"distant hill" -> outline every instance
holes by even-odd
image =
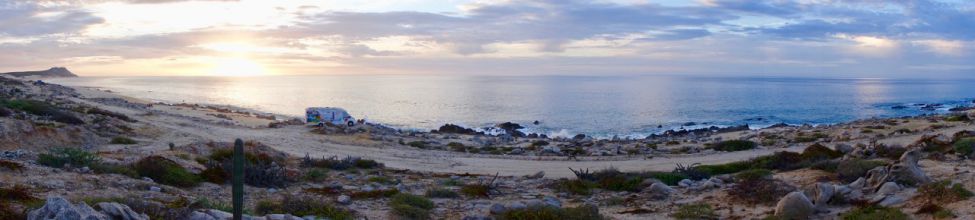
[[[57,77],[79,77],[64,67],[53,67],[49,69],[41,71],[32,71],[16,72],[0,73],[0,75],[8,75],[16,77],[32,77],[32,76],[48,78]]]

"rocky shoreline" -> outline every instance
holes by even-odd
[[[675,131],[640,139],[613,138],[598,139],[583,135],[567,138],[522,133],[516,123],[503,123],[494,127],[505,132],[493,136],[449,123],[431,132],[406,131],[375,125],[310,127],[296,121],[231,107],[179,104],[153,103],[96,90],[58,86],[0,77],[0,157],[0,219],[227,219],[230,189],[227,179],[226,152],[233,138],[245,139],[248,156],[244,206],[249,219],[534,219],[564,218],[569,219],[868,219],[880,215],[893,219],[975,218],[971,189],[975,189],[975,160],[975,111],[955,111],[949,114],[861,120],[831,125],[775,126],[754,131],[745,126]]]

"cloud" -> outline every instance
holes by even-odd
[[[4,35],[17,36],[21,37],[54,34],[66,34],[75,33],[83,30],[89,26],[105,22],[102,18],[95,16],[91,13],[82,9],[59,7],[46,8],[35,4],[16,2],[8,2],[4,3],[0,3],[0,35]]]

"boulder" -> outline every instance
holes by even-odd
[[[102,213],[111,219],[116,220],[148,220],[149,218],[147,215],[138,213],[134,211],[129,207],[125,205],[117,203],[112,202],[112,203],[103,202],[97,204]]]
[[[654,183],[647,187],[644,191],[650,194],[651,198],[660,199],[664,199],[668,197],[673,193],[677,191],[676,190],[665,184],[661,183],[657,182],[659,183]]]
[[[920,149],[914,149],[906,152],[901,156],[898,164],[893,165],[890,169],[890,174],[899,182],[908,183],[914,185],[919,185],[925,183],[931,182],[931,179],[919,168],[918,161],[921,159],[922,153]]]
[[[109,218],[95,210],[83,202],[77,205],[73,205],[65,199],[60,197],[49,197],[43,206],[35,210],[29,212],[27,218],[29,220],[107,220]]]
[[[800,191],[796,191],[788,194],[779,201],[778,202],[775,208],[775,215],[782,218],[789,219],[808,219],[813,214],[814,206],[812,202]]]
[[[816,183],[814,190],[815,195],[813,198],[813,202],[815,205],[817,210],[825,210],[827,205],[834,197],[836,191],[834,185],[829,183]]]
[[[501,204],[495,203],[490,206],[489,211],[492,214],[499,214],[504,212],[507,211],[507,207]]]
[[[336,201],[340,204],[346,205],[351,204],[351,197],[346,195],[341,195],[337,197]]]
[[[902,189],[901,188],[897,183],[893,182],[886,182],[877,190],[876,194],[879,195],[891,195],[896,193],[900,191]]]

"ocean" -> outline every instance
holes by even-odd
[[[124,95],[170,103],[179,102],[232,105],[273,113],[301,117],[306,106],[342,107],[356,117],[402,129],[431,130],[447,123],[479,128],[510,121],[527,127],[524,131],[559,136],[569,136],[580,133],[603,138],[614,136],[640,138],[670,129],[749,124],[754,129],[778,123],[797,124],[828,124],[875,117],[893,117],[946,112],[952,107],[971,104],[975,93],[975,80],[831,79],[807,78],[646,76],[467,76],[421,75],[316,75],[312,76],[209,77],[89,77],[53,79],[49,81],[64,85],[102,88]]]

